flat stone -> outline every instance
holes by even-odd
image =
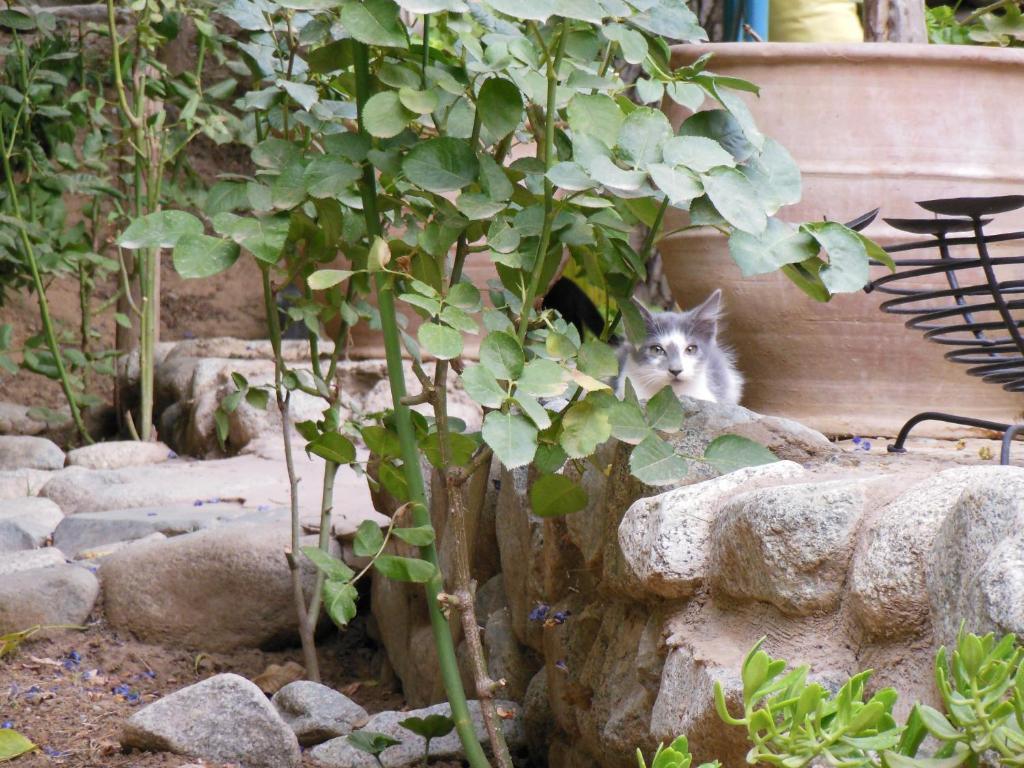
[[[80,562],[87,561],[94,563],[101,562],[110,555],[131,545],[162,541],[168,538],[163,533],[155,532],[141,538],[137,539],[114,542],[79,551],[75,556],[75,560]]]
[[[0,635],[27,629],[36,625],[79,625],[84,623],[92,611],[99,593],[99,583],[91,572],[81,567],[61,563],[4,573],[0,581]]]
[[[341,693],[321,684],[305,680],[300,680],[288,684],[275,693],[271,701],[281,717],[292,730],[302,746],[310,746],[345,735],[366,724],[370,717],[365,709]]]
[[[62,450],[53,442],[45,438],[29,436],[10,436],[0,436],[0,470],[32,469],[45,470],[53,470],[62,468],[65,463],[65,456]]]
[[[831,481],[772,487],[743,493],[725,504],[712,525],[710,549],[711,581],[715,591],[733,598],[768,602],[788,614],[803,615],[837,608],[853,550],[855,531],[868,501],[862,481]]]
[[[16,550],[36,549],[44,546],[64,516],[59,507],[50,500],[36,497],[27,497],[20,499],[0,500],[0,553]]]
[[[106,617],[112,628],[132,633],[143,641],[207,651],[229,651],[240,648],[274,648],[297,640],[297,625],[291,574],[283,553],[290,544],[290,533],[286,527],[238,524],[207,529],[156,542],[129,546],[107,557],[101,569]],[[314,583],[314,569],[303,560],[303,581],[308,593]],[[313,544],[315,539],[307,536],[302,543]]]
[[[240,518],[246,518],[252,511],[235,504],[181,505],[78,513],[64,518],[54,533],[54,544],[73,557],[78,557],[82,551],[114,543],[144,538],[155,532],[173,536],[213,527]]]
[[[116,469],[124,467],[154,464],[166,461],[173,455],[167,446],[159,442],[121,441],[97,443],[72,450],[67,455],[67,465],[72,466],[80,466],[89,469]]]
[[[67,559],[64,553],[56,547],[45,547],[45,548],[5,553],[0,560],[0,575],[5,577],[18,572],[65,564]]]
[[[47,470],[25,469],[0,471],[0,500],[18,498],[37,495],[41,489],[55,473]]]
[[[850,585],[847,603],[855,620],[868,637],[893,638],[929,630],[931,619],[926,576],[932,557],[932,545],[939,528],[954,508],[964,489],[976,481],[1014,474],[1013,468],[980,466],[948,469],[910,488],[878,511],[871,524],[860,538],[850,570]]]
[[[927,581],[933,624],[938,641],[947,645],[954,642],[961,620],[970,632],[1024,633],[1024,469],[1016,467],[991,467],[989,472],[979,475],[968,483],[938,531],[930,554]]]
[[[6,402],[0,402],[0,435],[23,435],[32,436],[39,435],[48,427],[44,420],[33,418],[30,414],[32,410],[29,406]]]
[[[780,483],[800,477],[806,472],[796,462],[784,461],[739,470],[725,475],[637,501],[627,511],[618,529],[618,539],[624,560],[642,590],[666,598],[690,597],[708,577],[709,541],[710,531],[722,505],[736,494],[764,485]]]
[[[300,751],[295,736],[257,686],[243,677],[231,673],[216,675],[170,694],[134,713],[126,723],[121,738],[122,746],[147,750],[167,751],[207,760],[237,763],[244,768],[293,768],[300,764]]]
[[[411,717],[423,718],[436,714],[451,717],[451,706],[446,702],[429,707],[403,712],[386,711],[374,715],[361,730],[385,734],[401,740],[400,744],[389,747],[379,755],[385,768],[409,768],[422,762],[425,746],[425,739],[399,726],[401,721]],[[345,736],[314,747],[309,753],[316,763],[331,768],[373,768],[376,764],[370,756],[352,746]],[[496,701],[496,707],[512,716],[500,721],[510,750],[514,755],[525,750],[525,738],[519,706],[512,701]],[[453,731],[447,735],[430,741],[430,757],[435,760],[457,759],[463,755],[462,746],[457,733]],[[489,742],[478,701],[469,701],[469,710],[477,737],[486,746]]]

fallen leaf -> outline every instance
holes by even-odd
[[[288,661],[283,665],[271,664],[261,673],[251,679],[266,695],[272,695],[288,684],[304,678],[307,670],[295,661]]]

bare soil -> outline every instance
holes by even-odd
[[[115,632],[100,622],[81,632],[65,631],[23,645],[13,656],[0,660],[0,723],[17,730],[39,746],[40,751],[17,758],[11,765],[20,768],[63,766],[67,768],[164,768],[211,764],[168,753],[122,752],[119,739],[122,724],[138,708],[176,690],[216,674],[231,672],[253,679],[265,671],[270,664],[302,663],[299,648],[270,653],[251,649],[230,654],[204,654],[143,644]],[[319,644],[322,681],[344,693],[372,713],[404,708],[403,696],[389,685],[379,682],[381,657],[366,636],[361,619],[357,619],[347,631]],[[310,758],[304,757],[303,766],[315,766]]]

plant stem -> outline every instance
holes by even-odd
[[[291,547],[286,559],[290,570],[300,638],[306,670],[307,678],[315,682],[320,680],[314,634],[309,628],[300,564],[300,522],[298,502],[298,478],[296,474],[291,443],[290,393],[285,393],[282,384],[284,364],[281,348],[281,331],[272,291],[268,266],[261,265],[264,301],[275,364],[274,388],[278,408],[282,418],[282,427],[286,468],[289,482],[291,537]]]
[[[535,299],[538,293],[546,259],[554,217],[553,202],[554,184],[545,176],[544,182],[545,204],[545,216],[535,259],[524,298],[518,333],[518,338],[521,345],[525,340]],[[544,117],[544,143],[538,147],[538,156],[543,159],[546,169],[552,168],[555,151],[554,145],[555,125],[557,116],[556,103],[558,79],[557,73],[564,51],[566,39],[566,26],[563,20],[560,30],[554,60],[548,59],[546,68],[547,76],[547,88],[546,109]]]
[[[432,526],[424,487],[423,475],[409,408],[401,402],[406,395],[405,380],[392,284],[389,276],[379,271],[374,274],[397,430],[399,435],[404,473],[408,488],[414,522],[418,526]],[[442,591],[443,583],[436,546],[432,543],[420,548],[420,556],[435,567],[434,575],[425,585],[427,602],[443,683],[451,708],[453,720],[471,768],[489,768],[489,764],[475,733],[462,684],[449,625],[440,609],[438,598]],[[382,229],[376,206],[376,180],[373,167],[364,160],[361,190],[368,235],[372,237],[381,237]],[[355,67],[359,132],[366,135],[363,123],[363,108],[370,95],[369,56],[365,44],[355,43]]]
[[[995,0],[997,1],[984,6],[973,11],[962,20],[961,25],[967,25],[972,23],[986,14],[991,13],[1011,5],[1017,5],[1019,0]]]
[[[68,402],[74,424],[83,440],[90,445],[93,441],[82,420],[81,414],[67,374],[59,344],[55,333],[38,261],[22,215],[10,161],[10,150],[4,138],[3,121],[0,116],[0,156],[8,193],[14,215],[19,223],[18,229],[25,255],[28,261],[46,342],[54,361],[61,387]],[[12,126],[12,147],[18,127],[16,123]]]

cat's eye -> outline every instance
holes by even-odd
[[[651,353],[659,355],[664,355],[666,350],[660,345],[652,345],[649,349]]]
[[[693,344],[689,344],[685,349],[686,353],[691,355],[696,353],[698,349],[697,345]]]

